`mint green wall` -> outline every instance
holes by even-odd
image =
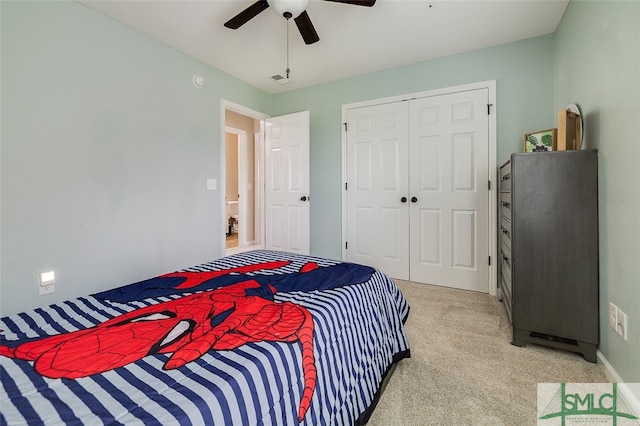
[[[222,256],[223,223],[219,191],[206,191],[206,178],[216,178],[220,184],[220,97],[262,112],[270,110],[271,96],[75,2],[1,2],[1,102],[2,106],[1,153],[1,316],[153,276]],[[51,269],[57,272],[56,293],[38,297],[38,273]],[[199,90],[192,83],[193,74],[203,75],[208,84]]]
[[[554,74],[554,49],[552,36],[544,36],[522,41],[425,62],[275,95],[274,100],[274,115],[309,109],[311,118],[311,250],[313,254],[337,258],[341,258],[341,178],[341,109],[343,104],[496,79],[497,105],[497,164],[502,164],[511,152],[522,151],[522,138],[525,132],[555,127],[555,117],[553,100]],[[295,79],[295,69],[291,70]]]
[[[560,109],[570,103],[579,104],[585,118],[585,140],[587,148],[597,148],[599,153],[600,282],[600,350],[625,382],[640,382],[640,227],[638,223],[640,209],[640,1],[616,2],[571,1],[556,34],[556,108]],[[628,340],[624,341],[614,330],[608,327],[608,302],[614,303],[628,315]]]

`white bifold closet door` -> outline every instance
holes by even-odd
[[[376,267],[394,278],[409,279],[409,204],[406,199],[409,188],[408,173],[408,103],[401,102],[347,110],[348,129],[347,136],[347,244],[348,260]],[[405,202],[401,202],[401,197],[405,197]]]
[[[372,265],[395,278],[483,292],[489,292],[489,205],[488,182],[489,178],[487,88],[347,110],[348,129],[347,136],[347,260]]]

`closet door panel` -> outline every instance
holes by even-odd
[[[488,159],[488,121],[486,113],[488,94],[485,89],[455,93],[411,100],[409,109],[410,143],[410,197],[414,197],[410,213],[410,279],[414,281],[483,292],[488,292],[489,265],[488,234],[489,219],[488,208],[488,189],[485,183],[489,180]],[[438,221],[425,222],[425,217],[434,217],[437,211]]]
[[[419,213],[419,227],[416,234],[420,241],[420,250],[418,258],[421,264],[430,264],[436,266],[441,265],[441,259],[440,255],[441,251],[440,245],[441,223],[440,210],[421,209]]]
[[[415,166],[419,169],[412,173],[413,176],[418,176],[418,187],[417,188],[419,192],[438,192],[441,190],[440,185],[440,173],[438,160],[440,156],[439,151],[440,144],[438,136],[426,136],[420,138],[417,144],[413,145],[418,151],[411,153],[419,158]]]
[[[347,224],[347,260],[373,266],[394,278],[408,279],[409,245],[408,212],[410,203],[401,201],[402,197],[408,197],[408,173],[406,165],[408,160],[408,107],[406,102],[353,109],[348,111],[347,154]]]

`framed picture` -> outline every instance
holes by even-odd
[[[557,128],[549,129],[525,134],[524,139],[524,152],[534,152],[555,151],[557,148]]]

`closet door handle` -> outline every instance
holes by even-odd
[[[401,200],[402,203],[406,203],[407,201],[407,197],[402,197]]]
[[[416,203],[418,201],[417,196],[416,198],[415,196],[411,198],[411,202],[414,203]]]
[[[305,196],[303,196],[299,199],[304,202],[305,201],[307,201],[307,197]]]

